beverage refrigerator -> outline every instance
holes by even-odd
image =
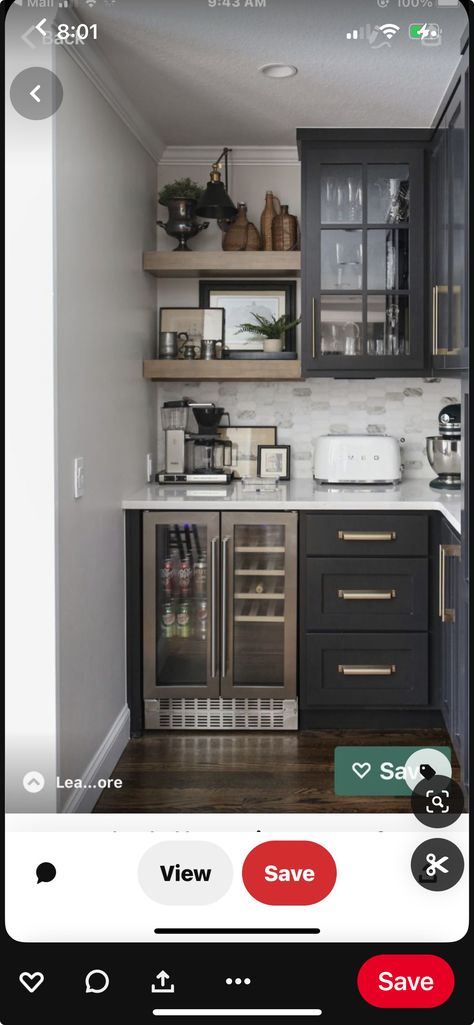
[[[145,728],[297,728],[296,682],[297,668],[297,513],[193,513],[188,515],[148,512],[143,513],[143,683]]]

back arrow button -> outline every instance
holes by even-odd
[[[52,72],[45,68],[37,67],[30,67],[19,73],[14,79],[11,85],[10,92],[11,101],[18,114],[25,118],[32,120],[44,120],[56,113],[63,100],[63,89],[60,79]]]

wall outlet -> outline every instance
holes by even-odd
[[[152,483],[154,479],[154,472],[153,457],[152,453],[148,453],[146,457],[146,478],[148,483]]]
[[[85,476],[84,457],[76,457],[74,460],[74,496],[76,500],[84,496],[85,490]]]

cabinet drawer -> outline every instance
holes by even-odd
[[[309,558],[306,563],[305,630],[425,630],[428,626],[428,560],[422,559],[338,559]]]
[[[303,551],[306,555],[367,556],[426,556],[428,552],[428,517],[424,514],[385,514],[332,512],[328,514],[318,513],[303,514]]]
[[[320,706],[352,706],[361,705],[380,706],[403,705],[423,705],[428,703],[428,634],[381,634],[377,636],[370,634],[307,634],[303,643],[302,688],[302,707],[308,709]]]

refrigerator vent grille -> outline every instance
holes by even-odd
[[[193,699],[165,698],[146,702],[146,713],[147,725],[152,728],[163,729],[230,729],[254,730],[297,729],[297,700],[261,699]]]

